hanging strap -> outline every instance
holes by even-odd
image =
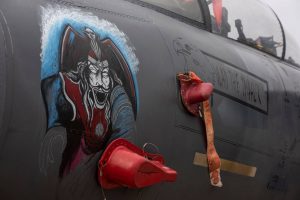
[[[215,186],[222,187],[222,184],[220,174],[221,161],[215,147],[214,142],[214,131],[211,111],[210,104],[209,100],[204,100],[206,101],[202,102],[203,117],[205,124],[206,131],[207,147],[207,158],[210,175],[210,177],[211,185]],[[198,112],[201,113],[201,111]]]
[[[209,98],[212,94],[213,88],[212,84],[203,82],[194,72],[190,72],[186,73],[180,73],[176,75],[180,83],[180,92],[182,101],[185,108],[193,115],[198,117],[203,118],[205,125],[206,130],[207,148],[207,158],[211,185],[219,187],[222,187],[222,184],[220,174],[220,170],[221,164],[220,159],[215,147],[214,142],[214,132],[210,105]]]

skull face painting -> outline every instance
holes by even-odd
[[[42,76],[42,83],[41,85],[48,118],[48,132],[52,127],[61,126],[65,127],[67,137],[67,141],[62,156],[59,175],[63,177],[71,173],[84,160],[91,155],[104,150],[107,145],[116,138],[125,138],[131,140],[132,136],[135,132],[135,118],[137,107],[136,82],[135,84],[134,75],[124,55],[126,55],[126,48],[122,47],[123,53],[110,37],[117,35],[116,33],[106,34],[106,37],[101,37],[101,30],[90,27],[86,24],[79,25],[73,21],[74,25],[67,23],[60,25],[62,35],[58,47],[59,56],[56,55],[59,65],[54,69],[49,70],[50,66],[46,59],[47,53],[47,49],[43,51]],[[111,24],[104,20],[106,26]],[[120,31],[114,26],[115,31]]]

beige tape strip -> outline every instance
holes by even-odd
[[[255,177],[257,169],[256,167],[250,166],[229,160],[221,159],[221,170],[226,171],[244,176]],[[196,165],[204,167],[207,167],[207,158],[205,154],[200,153],[196,152],[195,155],[194,159],[193,164]]]

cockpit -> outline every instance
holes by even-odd
[[[278,57],[280,58],[283,56],[284,42],[284,38],[282,29],[280,24],[276,17],[271,9],[267,8],[267,6],[260,1],[246,0],[241,1],[239,0],[208,0],[209,9],[211,14],[212,30],[213,32],[235,40]]]
[[[270,54],[279,58],[284,59],[288,62],[299,67],[300,60],[295,52],[300,52],[296,42],[289,35],[284,32],[283,27],[275,13],[265,4],[260,1],[246,0],[241,1],[239,0],[207,0],[211,16],[212,31],[216,33],[235,40]]]
[[[300,49],[295,41],[290,36],[290,35],[284,32],[282,24],[276,15],[270,7],[264,3],[258,0],[177,0],[143,0],[141,1],[163,9],[178,16],[181,20],[194,25],[206,28],[208,27],[212,32],[237,41],[267,53],[280,59],[282,59],[300,68]],[[209,10],[209,14],[207,13],[207,9]],[[209,26],[202,25],[204,24]]]

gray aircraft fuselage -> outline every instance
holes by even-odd
[[[120,199],[221,199],[296,199],[300,198],[300,122],[300,72],[298,68],[270,55],[235,41],[212,33],[204,28],[196,27],[132,1],[68,0],[64,1],[32,0],[1,0],[0,5],[0,198],[4,200],[17,199],[79,199],[83,200],[104,199],[105,194],[107,200]],[[47,14],[64,12],[77,13],[80,18],[72,20],[90,24],[84,20],[98,21],[93,26],[96,31],[102,18],[115,25],[119,31],[125,33],[128,46],[133,48],[131,53],[123,57],[134,65],[134,61],[130,60],[133,54],[139,61],[135,79],[133,83],[138,91],[130,100],[135,106],[136,145],[141,146],[145,143],[154,143],[166,160],[166,164],[178,172],[176,183],[161,183],[141,189],[122,188],[113,190],[104,190],[104,195],[96,179],[98,157],[92,157],[86,165],[61,178],[59,174],[63,151],[67,142],[66,129],[61,125],[54,126],[49,129],[49,112],[44,98],[45,92],[41,86],[43,70],[45,37],[51,37],[45,28],[43,18]],[[206,153],[205,131],[203,122],[186,111],[181,102],[176,73],[193,71],[206,81],[214,84],[214,92],[211,99],[216,148],[221,158],[256,168],[256,173],[254,177],[247,176],[221,170],[223,188],[214,188],[209,183],[209,175],[206,167],[196,165],[194,161],[195,153]],[[61,45],[54,36],[51,41]],[[122,47],[115,42],[122,54]],[[88,16],[86,19],[79,16]]]

